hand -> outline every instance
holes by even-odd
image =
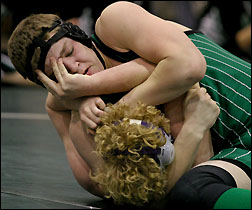
[[[53,72],[58,82],[58,83],[52,80],[40,70],[36,70],[37,76],[38,74],[38,79],[42,82],[49,92],[50,92],[56,97],[59,99],[71,99],[83,96],[85,96],[85,86],[88,82],[90,76],[78,74],[70,74],[65,67],[61,58],[57,63],[54,57],[50,58],[51,66],[53,70]]]
[[[184,102],[184,113],[185,123],[188,123],[195,131],[204,132],[209,129],[213,126],[220,112],[220,110],[215,101],[213,101],[208,93],[207,93],[205,88],[201,88],[197,89],[190,89],[188,92]]]
[[[81,121],[85,123],[88,128],[88,131],[89,133],[94,135],[95,134],[95,130],[100,122],[100,118],[104,113],[103,109],[104,110],[106,106],[102,99],[99,97],[89,97],[85,99],[84,99],[81,104],[79,108],[79,112]]]

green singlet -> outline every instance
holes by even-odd
[[[204,56],[207,64],[207,69],[205,77],[200,81],[200,85],[205,88],[206,88],[212,99],[216,101],[220,109],[220,114],[211,131],[214,147],[217,154],[210,159],[234,159],[242,162],[251,168],[251,64],[237,57],[225,50],[201,33],[191,33],[187,35]]]
[[[190,30],[185,32],[185,33],[204,56],[207,64],[207,70],[204,78],[200,81],[200,85],[205,88],[206,88],[212,99],[216,101],[220,109],[220,114],[214,126],[212,127],[211,132],[215,154],[211,159],[234,159],[242,162],[251,168],[251,64],[239,58],[225,50],[205,36],[204,34]],[[115,51],[104,44],[95,33],[91,37],[99,49],[106,55],[121,62],[126,62],[135,59],[140,57],[132,51],[124,53]],[[115,102],[126,93],[119,93],[100,97],[107,101],[111,101]]]

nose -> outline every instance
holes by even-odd
[[[78,69],[79,63],[70,58],[66,58],[68,57],[62,59],[62,60],[65,67],[69,73],[73,74],[78,73]]]

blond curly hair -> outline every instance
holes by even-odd
[[[157,128],[161,127],[168,133],[170,133],[170,126],[169,121],[161,112],[153,106],[148,106],[139,102],[137,106],[133,110],[130,106],[121,103],[113,105],[109,105],[109,111],[101,119],[102,125],[97,128],[95,138],[97,154],[104,160],[104,164],[94,172],[90,174],[91,179],[98,183],[103,191],[105,192],[107,198],[113,198],[116,204],[132,204],[137,206],[141,206],[153,200],[160,200],[165,194],[165,190],[167,181],[166,170],[163,170],[155,160],[148,155],[140,155],[139,152],[143,147],[150,147],[154,149],[163,146],[166,142],[163,141],[164,138],[162,132]],[[147,127],[135,124],[130,124],[128,119],[136,119],[145,121],[153,125],[153,127]],[[120,154],[115,156],[114,150],[128,151],[127,155]]]

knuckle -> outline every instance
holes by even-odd
[[[93,130],[97,128],[97,124],[95,123],[93,123],[89,125],[89,128],[93,129]]]
[[[104,104],[103,100],[100,98],[98,98],[97,101],[97,103],[101,105]]]
[[[99,116],[100,112],[100,110],[98,109],[94,109],[93,112],[95,116]]]
[[[220,114],[220,109],[217,105],[217,113]]]
[[[65,85],[62,85],[61,87],[63,91],[63,92],[67,92],[69,88]]]
[[[84,115],[88,115],[86,114],[90,112],[88,107],[87,106],[83,106],[81,110],[81,111]]]
[[[99,124],[101,122],[100,118],[95,118],[95,120],[94,120],[96,124]]]
[[[80,113],[80,117],[81,121],[85,121],[86,119],[86,114],[84,113]]]
[[[80,112],[80,117],[81,121],[84,121],[85,119],[85,115],[81,113]]]
[[[63,92],[61,91],[57,91],[55,92],[57,96],[58,94],[59,97],[63,97]]]

